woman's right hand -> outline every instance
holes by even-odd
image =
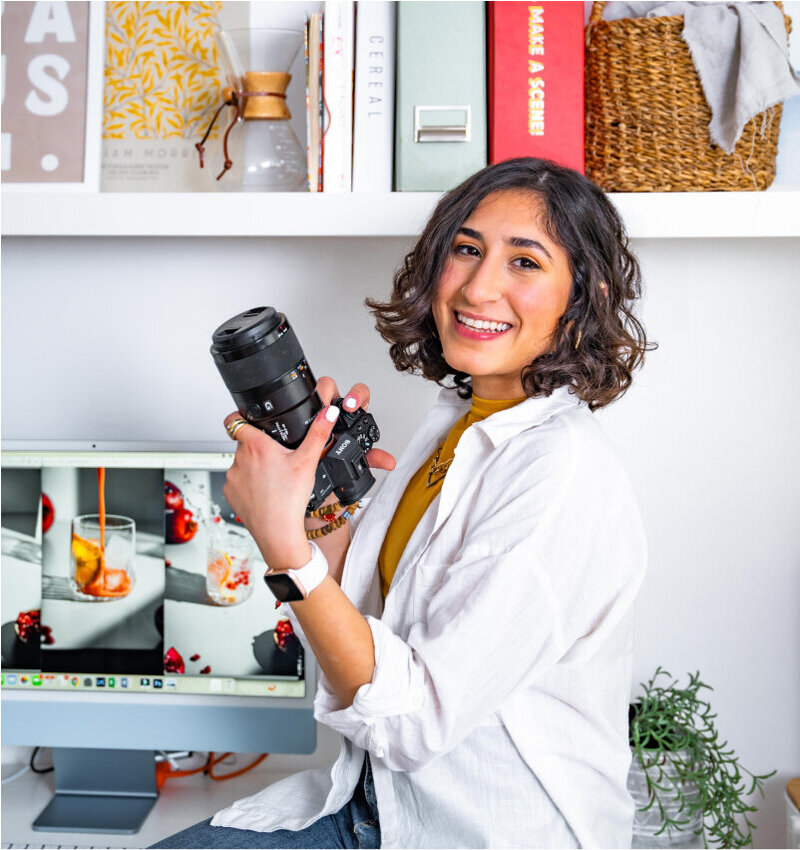
[[[343,398],[343,409],[351,413],[360,408],[366,411],[369,405],[370,393],[368,386],[362,383],[356,383]],[[388,452],[378,448],[373,448],[365,455],[370,468],[390,471],[394,469],[396,464],[395,458]],[[336,383],[331,377],[323,376],[318,380],[316,390],[324,405],[328,405],[334,399],[340,396]]]
[[[349,547],[350,535],[349,522],[329,534],[315,539],[315,543],[319,546],[328,561],[330,574],[336,581],[340,582],[347,551]],[[366,411],[368,407],[370,396],[369,388],[364,383],[356,383],[343,398],[343,408],[351,413],[360,407]],[[365,455],[370,468],[390,471],[395,468],[396,460],[390,453],[378,448],[373,448]],[[316,390],[324,405],[328,405],[333,399],[341,397],[335,382],[331,377],[321,377],[318,381]],[[305,525],[307,530],[319,528],[327,524],[324,519],[306,518]],[[323,504],[332,504],[338,500],[332,493]]]

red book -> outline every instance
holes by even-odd
[[[488,3],[489,127],[489,151],[491,164],[517,156],[532,156],[550,159],[582,172],[584,168],[584,4],[580,2],[543,2],[536,4],[512,1]]]

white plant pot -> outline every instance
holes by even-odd
[[[680,829],[666,829],[660,834],[656,834],[665,825],[657,802],[646,812],[639,811],[649,802],[647,783],[645,771],[634,751],[628,776],[627,787],[633,797],[636,807],[634,818],[632,840],[632,848],[701,848],[705,846],[703,834],[694,834],[702,828],[703,819],[700,811],[693,814],[690,821]],[[675,796],[665,792],[660,792],[660,797],[665,810],[670,818],[676,818],[681,803]],[[683,785],[683,793],[690,799],[697,796],[699,792],[696,786],[692,783]],[[669,761],[660,767],[666,776],[677,777],[675,767]],[[682,820],[687,816],[685,812],[678,818]]]

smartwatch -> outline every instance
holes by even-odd
[[[309,541],[312,548],[312,556],[309,562],[301,568],[281,571],[270,569],[264,574],[264,581],[277,600],[282,603],[300,601],[308,597],[310,593],[322,583],[328,573],[328,562],[320,549],[313,541]]]

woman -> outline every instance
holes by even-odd
[[[635,500],[615,454],[591,414],[624,393],[648,345],[630,308],[640,291],[640,272],[617,214],[600,190],[580,174],[546,161],[525,158],[484,168],[442,198],[424,232],[396,275],[389,303],[369,302],[396,367],[448,384],[396,466],[361,517],[310,544],[307,532],[325,521],[303,518],[315,467],[339,411],[328,403],[339,394],[331,378],[321,378],[317,389],[326,405],[295,452],[286,449],[232,414],[225,422],[239,444],[224,490],[273,571],[298,570],[307,597],[288,606],[322,667],[315,716],[343,734],[341,754],[333,768],[293,775],[157,846],[316,847],[627,846],[634,807],[626,789],[633,602],[645,570],[645,545]],[[368,406],[369,390],[357,383],[342,402],[349,409]],[[392,470],[394,458],[373,449],[370,465]]]

